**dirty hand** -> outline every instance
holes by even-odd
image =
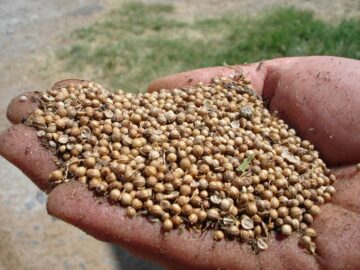
[[[331,202],[322,206],[320,215],[315,220],[313,226],[319,234],[316,239],[317,255],[311,255],[298,245],[298,238],[296,234],[284,239],[278,239],[275,234],[270,237],[268,249],[255,255],[247,244],[241,244],[236,241],[223,241],[214,243],[210,232],[202,235],[186,232],[179,234],[176,230],[163,234],[158,223],[149,223],[144,217],[127,218],[123,207],[112,206],[103,198],[98,198],[84,185],[77,182],[72,182],[59,185],[49,193],[47,208],[50,214],[76,226],[99,239],[124,246],[137,255],[156,261],[172,269],[342,269],[360,269],[360,263],[360,187],[360,172],[357,172],[354,165],[360,161],[360,91],[360,61],[333,57],[299,57],[278,59],[243,66],[207,68],[174,75],[154,81],[149,87],[149,92],[163,88],[170,89],[187,85],[193,85],[200,81],[207,82],[214,76],[230,76],[242,71],[252,83],[255,89],[268,102],[270,111],[278,111],[278,115],[298,131],[299,136],[312,142],[328,166],[332,166],[338,179],[335,183],[337,192]],[[47,179],[50,172],[56,168],[52,154],[42,147],[36,135],[35,130],[20,123],[38,106],[29,99],[23,103],[16,97],[8,107],[8,118],[15,125],[0,136],[0,154],[22,170],[36,184],[43,190],[47,190]],[[67,80],[56,83],[54,87],[63,86],[78,80]],[[335,167],[341,165],[347,165],[340,168]]]

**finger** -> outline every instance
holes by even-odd
[[[334,171],[334,173],[337,177],[337,181],[335,181],[334,186],[336,188],[336,192],[334,196],[331,201],[332,203],[357,213],[360,214],[360,199],[359,201],[360,195],[360,171],[356,170],[355,166],[350,166],[345,168],[339,169]]]
[[[98,239],[122,245],[139,256],[159,262],[171,268],[182,269],[259,269],[256,261],[256,257],[248,245],[242,245],[235,241],[223,241],[215,243],[209,233],[202,235],[199,233],[190,234],[187,230],[180,233],[177,230],[166,234],[161,231],[159,223],[151,223],[142,217],[131,218],[126,217],[125,210],[117,205],[110,205],[104,197],[100,198],[94,197],[93,192],[89,191],[86,186],[77,182],[70,182],[57,186],[50,194],[48,200],[47,209],[50,214],[74,225],[97,238]]]
[[[37,93],[33,92],[28,92],[18,96],[11,100],[11,101],[8,106],[7,111],[7,117],[9,121],[13,124],[17,124],[22,123],[28,118],[30,114],[36,110],[39,106],[38,98],[39,96]]]
[[[38,108],[40,104],[38,100],[40,96],[39,92],[28,92],[20,95],[12,100],[8,106],[7,111],[7,117],[12,124],[16,124],[23,123],[34,110]],[[57,81],[50,89],[56,89],[74,84],[75,85],[84,82],[84,80],[74,79],[66,79],[68,80]]]
[[[48,177],[51,172],[57,168],[55,158],[49,149],[44,148],[36,134],[35,129],[25,125],[14,125],[2,134],[0,136],[0,155],[19,168],[23,172],[42,190],[47,190],[48,186]]]
[[[53,86],[52,85],[51,89],[57,89],[69,86],[70,85],[76,85],[84,82],[88,80],[76,79],[66,79],[59,81],[55,82]]]
[[[187,86],[193,86],[200,82],[206,83],[210,83],[212,78],[219,77],[230,77],[235,75],[241,73],[250,81],[255,91],[260,95],[262,94],[263,85],[265,77],[266,70],[261,68],[261,63],[255,63],[248,65],[241,65],[230,67],[221,66],[217,67],[204,68],[181,73],[160,78],[150,83],[148,90],[150,92],[156,91],[162,89],[170,89]]]
[[[317,251],[318,253],[317,259],[322,269],[334,270],[341,269],[360,269],[360,254],[358,251],[360,244],[360,219],[359,215],[335,205],[331,204],[325,204],[322,208],[321,213],[315,220],[313,226],[318,233],[316,240]]]
[[[299,237],[296,233],[286,238],[281,238],[277,235],[270,235],[268,245],[270,246],[264,251],[260,252],[260,262],[262,270],[283,269],[293,269],[291,270],[300,269],[318,269],[318,264],[316,261],[315,257],[305,252],[304,248],[299,246]]]
[[[358,116],[360,112],[360,61],[350,59],[334,57],[315,57],[286,58],[269,61],[264,63],[268,71],[264,86],[271,98],[270,109],[278,111],[280,117],[296,129],[300,137],[310,140],[320,152],[323,159],[330,165],[353,164],[360,161],[360,135],[360,122]]]

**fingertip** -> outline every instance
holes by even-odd
[[[82,83],[86,81],[87,80],[77,79],[66,79],[64,80],[58,81],[54,83],[54,85],[50,88],[52,89],[56,89],[69,86],[69,85],[74,84],[74,85]]]
[[[36,97],[39,95],[34,92],[29,92],[20,95],[11,100],[7,108],[7,112],[6,115],[9,121],[13,124],[18,124],[24,122],[27,118],[32,112],[39,107],[39,103]]]
[[[8,119],[12,124],[16,124],[23,123],[29,116],[32,113],[40,106],[39,99],[39,92],[28,92],[20,95],[16,97],[9,103],[6,114]],[[56,82],[50,89],[56,89],[68,86],[72,84],[78,84],[83,82],[86,80],[74,79],[67,79]]]
[[[0,135],[0,155],[19,168],[25,174],[42,190],[47,190],[48,186],[48,177],[51,172],[57,168],[55,158],[49,149],[45,149],[42,145],[38,137],[37,137],[35,129],[25,125],[14,125]]]

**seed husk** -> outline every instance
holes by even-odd
[[[68,141],[69,140],[68,135],[61,135],[58,140],[58,142],[62,144],[66,144]]]
[[[264,250],[268,248],[268,244],[266,239],[264,238],[258,238],[257,241],[257,247],[262,250]]]
[[[242,228],[246,229],[247,230],[253,229],[254,228],[254,224],[252,219],[247,216],[243,215],[245,216],[242,216],[241,223]]]

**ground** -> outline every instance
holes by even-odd
[[[45,209],[46,195],[40,191],[17,169],[0,157],[0,183],[3,187],[0,191],[0,213],[0,269],[103,269],[159,269],[157,266],[138,260],[123,250],[95,240],[79,230],[48,216]],[[0,80],[0,132],[10,126],[5,117],[6,107],[11,98],[25,91],[49,87],[54,81],[72,77],[72,73],[66,70],[58,70],[52,73],[40,72],[38,64],[52,57],[59,46],[65,40],[64,35],[79,27],[86,26],[96,21],[120,2],[113,0],[73,0],[55,1],[35,0],[31,1],[21,0],[5,0],[0,2],[0,43],[2,48],[0,52],[0,69],[2,73]],[[332,23],[344,18],[355,18],[360,16],[360,4],[359,0],[303,1],[247,0],[241,1],[231,0],[187,1],[143,0],[147,3],[172,3],[176,8],[171,15],[176,20],[189,22],[206,17],[216,17],[235,10],[241,16],[253,16],[258,12],[275,5],[289,4],[314,11],[315,15]]]

